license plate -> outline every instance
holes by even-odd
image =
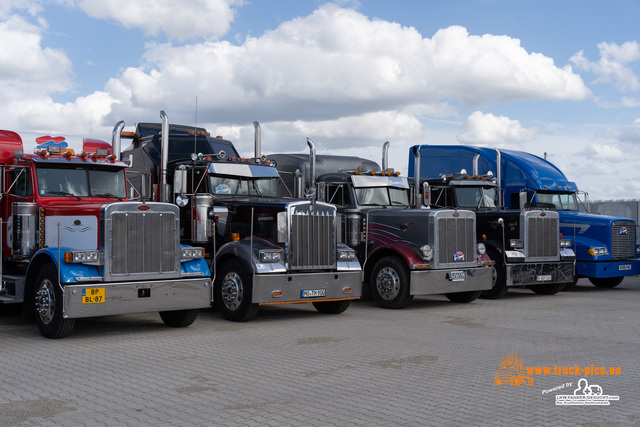
[[[302,290],[301,293],[301,297],[304,298],[324,297],[326,294],[326,290],[324,289],[319,289],[317,290]]]
[[[619,270],[631,270],[631,265],[620,265],[619,268]]]
[[[105,288],[87,288],[82,290],[82,304],[89,303],[105,303]]]
[[[466,271],[451,271],[449,274],[449,279],[452,281],[463,281],[467,278],[467,274]]]
[[[536,275],[536,280],[539,281],[550,281],[552,280],[552,276],[550,275],[538,275],[537,277]]]

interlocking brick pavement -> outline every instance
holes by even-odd
[[[214,310],[203,310],[194,324],[184,329],[167,328],[156,313],[79,320],[70,336],[59,341],[42,338],[33,324],[22,323],[19,316],[7,314],[0,317],[0,426],[9,426],[333,426],[485,426],[559,426],[640,426],[640,335],[640,278],[633,276],[614,289],[598,289],[582,278],[575,290],[551,296],[537,295],[526,289],[512,290],[501,300],[479,300],[469,304],[455,304],[440,296],[417,298],[404,310],[384,310],[369,301],[355,303],[342,315],[320,315],[310,304],[263,307],[255,320],[245,323],[227,322]],[[571,394],[581,375],[533,375],[533,386],[495,385],[494,377],[503,356],[515,351],[527,366],[620,366],[622,375],[590,375],[587,380],[602,387],[603,393],[621,398],[607,406],[555,406],[556,394]],[[542,392],[571,381],[573,386],[546,393]]]

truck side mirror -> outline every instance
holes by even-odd
[[[317,189],[316,187],[317,195],[316,200],[323,202],[326,202],[326,183],[320,182],[322,183],[317,183]]]
[[[422,204],[426,207],[430,207],[431,201],[430,187],[428,183],[429,182],[423,182],[422,187]]]
[[[187,193],[187,171],[185,166],[181,165],[174,171],[173,192],[180,195]]]
[[[527,205],[528,193],[525,191],[519,193],[519,209],[521,210],[525,210]]]

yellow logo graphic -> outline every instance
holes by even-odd
[[[523,358],[518,357],[517,353],[509,353],[508,355],[503,357],[501,361],[500,366],[494,377],[494,382],[498,385],[505,383],[517,386],[524,384],[528,386],[532,386],[535,378],[524,375]]]

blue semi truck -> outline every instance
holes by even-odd
[[[472,170],[475,155],[479,174],[485,174],[490,171],[496,175],[501,206],[510,209],[555,209],[560,215],[560,231],[565,238],[571,240],[576,256],[576,272],[573,283],[565,286],[565,290],[572,288],[580,277],[587,277],[596,287],[611,288],[620,284],[625,277],[640,274],[639,248],[636,242],[636,222],[628,218],[589,214],[579,211],[578,189],[575,182],[569,181],[560,169],[545,159],[526,152],[511,150],[500,150],[481,147],[445,145],[417,145],[421,158],[420,174],[422,178],[435,178],[439,172],[465,169]],[[412,147],[409,151],[409,176],[414,176],[414,156]]]

